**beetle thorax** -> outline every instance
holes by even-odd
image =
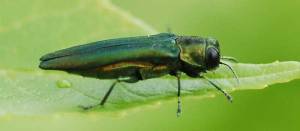
[[[180,60],[190,65],[198,67],[203,67],[204,63],[205,55],[206,43],[204,38],[198,37],[180,36],[182,37],[178,37],[176,41],[181,50],[180,55]]]

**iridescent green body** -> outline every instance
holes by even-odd
[[[102,79],[116,79],[107,92],[99,104],[103,106],[116,84],[120,82],[135,82],[142,80],[168,75],[176,76],[178,81],[178,107],[177,114],[179,115],[181,111],[180,91],[181,87],[180,80],[180,72],[183,72],[191,77],[201,77],[200,74],[218,67],[220,63],[220,55],[219,44],[217,40],[212,38],[205,38],[194,36],[180,36],[168,33],[163,33],[155,35],[132,37],[107,40],[95,42],[88,44],[69,48],[54,52],[46,55],[41,58],[40,68],[48,70],[60,70],[84,76]],[[214,86],[225,94],[228,99],[231,100],[231,98],[227,93],[210,81],[209,82]]]
[[[72,47],[67,49],[65,49],[48,54],[42,57],[40,66],[42,69],[55,70],[61,70],[85,76],[106,79],[116,79],[124,77],[130,77],[132,81],[142,80],[151,78],[158,77],[179,71],[181,71],[191,76],[195,75],[207,69],[205,65],[205,51],[207,47],[212,46],[218,47],[218,44],[209,41],[212,39],[206,39],[199,37],[182,36],[166,33],[162,33],[157,35],[132,37],[115,39],[100,41],[84,45]]]

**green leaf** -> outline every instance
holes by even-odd
[[[79,105],[85,105],[85,106],[97,104],[101,98],[108,89],[112,81],[86,78],[61,72],[51,71],[27,71],[5,70],[0,70],[1,86],[0,104],[2,113],[11,113],[32,114],[41,113],[64,112],[80,110]],[[232,66],[236,71],[239,77],[240,82],[239,86],[231,73],[226,67],[221,67],[215,71],[207,74],[206,76],[223,88],[229,91],[248,89],[261,89],[271,84],[286,82],[291,80],[300,78],[300,62],[275,62],[270,64],[232,64]],[[139,83],[129,84],[123,83],[116,86],[108,101],[105,109],[123,109],[129,107],[132,105],[139,105],[143,103],[148,103],[152,101],[160,101],[167,98],[176,97],[177,87],[175,78],[165,77],[163,78],[153,79],[137,82]],[[218,93],[208,82],[202,79],[193,79],[185,77],[182,81],[183,94],[200,96],[209,93]]]

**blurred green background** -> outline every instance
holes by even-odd
[[[300,31],[300,1],[294,0],[278,1],[266,0],[262,1],[258,0],[174,0],[112,0],[112,2],[121,8],[152,26],[160,32],[164,32],[169,28],[175,33],[185,35],[189,35],[212,36],[219,39],[223,55],[232,56],[236,57],[241,63],[269,63],[277,60],[284,61],[294,60],[299,62],[300,58],[299,50],[300,48],[300,41],[299,37]],[[206,131],[225,130],[242,130],[246,131],[261,130],[265,130],[280,131],[284,130],[295,131],[300,130],[300,102],[298,101],[300,90],[300,81],[296,80],[286,84],[281,84],[273,85],[263,90],[240,91],[232,93],[235,103],[229,104],[221,94],[214,98],[201,99],[196,99],[188,97],[183,99],[183,112],[182,117],[176,119],[176,101],[161,102],[159,106],[152,106],[130,111],[123,117],[115,116],[110,114],[102,116],[98,114],[85,114],[89,116],[67,114],[63,116],[52,116],[50,120],[47,116],[40,116],[29,121],[26,116],[22,117],[15,121],[11,120],[8,115],[6,121],[2,121],[0,125],[1,129],[20,130],[25,129],[58,130],[147,130],[151,131],[180,130],[201,130]],[[89,40],[98,38],[95,36],[89,36]],[[52,46],[53,50],[60,47]],[[119,36],[123,35],[121,30]],[[54,29],[48,32],[54,32]],[[84,32],[78,35],[84,35]],[[102,37],[107,36],[104,33]],[[117,30],[113,30],[114,34]],[[28,67],[25,63],[24,67]],[[18,126],[14,125],[18,122]]]

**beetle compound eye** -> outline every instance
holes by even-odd
[[[206,55],[205,60],[206,68],[210,69],[214,68],[218,66],[220,62],[220,55],[216,48],[212,47],[208,48],[206,51]]]

